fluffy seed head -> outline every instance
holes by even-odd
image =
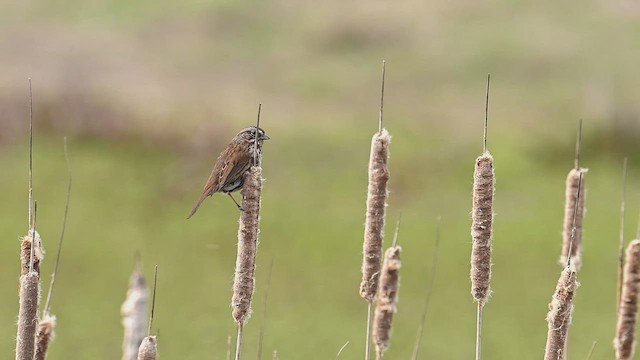
[[[50,343],[53,339],[55,335],[56,317],[49,315],[45,315],[43,319],[39,322],[38,327],[36,334],[36,339],[34,360],[45,360],[47,355],[48,349]]]
[[[125,302],[121,305],[121,321],[124,328],[123,351],[123,355],[122,360],[137,360],[138,350],[142,341],[146,335],[147,328],[146,323],[149,304],[149,289],[146,281],[140,271],[136,270],[131,276]]]
[[[581,168],[577,169],[573,168],[569,173],[566,180],[565,201],[565,208],[563,226],[563,240],[562,253],[559,261],[561,266],[566,266],[570,250],[571,248],[571,262],[576,265],[576,270],[580,270],[581,264],[583,222],[585,211],[585,201],[586,195],[585,180],[584,180],[587,169]],[[575,232],[572,246],[571,243],[571,237],[574,218],[575,214]],[[582,183],[580,183],[580,174],[582,174]],[[578,200],[578,190],[580,187],[580,195]],[[578,201],[577,207],[576,213],[576,201]]]
[[[32,360],[35,352],[35,337],[38,324],[38,311],[40,296],[39,274],[35,271],[33,271],[21,276],[20,281],[20,302],[18,322],[17,344],[16,353],[16,360]]]
[[[157,341],[156,336],[146,336],[143,340],[139,348],[139,351],[137,356],[137,360],[158,360]]]
[[[30,271],[31,249],[31,243],[33,238],[36,245],[34,249],[33,270],[40,274],[40,263],[44,257],[44,251],[42,245],[42,240],[38,232],[32,229],[23,237],[21,243],[21,275],[26,275]],[[32,232],[35,231],[35,234]]]
[[[618,316],[616,332],[616,337],[614,340],[614,345],[616,352],[616,360],[623,360],[632,359],[635,351],[635,333],[637,320],[638,304],[638,295],[640,291],[640,240],[634,240],[628,245],[626,253],[626,261],[624,269],[622,294]]]
[[[373,333],[378,357],[381,357],[384,352],[389,346],[391,334],[393,316],[397,309],[397,301],[399,285],[399,273],[401,265],[400,256],[402,247],[396,246],[390,248],[386,251],[380,280],[380,284],[377,296]]]
[[[564,358],[565,346],[573,308],[573,299],[575,291],[579,284],[577,282],[577,273],[573,263],[563,270],[559,279],[552,301],[549,305],[549,312],[547,316],[548,328],[548,334],[545,355],[545,360],[561,360]]]
[[[232,306],[232,314],[234,319],[239,326],[244,325],[248,320],[251,314],[251,305],[255,284],[255,267],[258,242],[260,214],[260,208],[262,184],[261,169],[259,166],[253,166],[245,175],[244,184],[242,191],[243,200],[242,205],[243,210],[240,216],[238,235],[238,246],[233,289]]]
[[[471,270],[472,294],[475,300],[483,306],[487,302],[491,292],[490,288],[491,270],[492,235],[493,215],[493,205],[494,187],[495,179],[492,156],[487,152],[476,159],[474,175],[472,218],[472,226],[471,233],[473,241],[471,259]]]
[[[366,301],[373,301],[377,290],[380,271],[385,220],[386,203],[388,194],[387,185],[389,178],[388,161],[391,136],[385,128],[373,135],[372,141],[368,174],[369,174],[366,217],[363,249],[362,278],[360,289],[360,294]]]

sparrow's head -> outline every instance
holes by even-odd
[[[254,142],[256,138],[257,138],[259,142],[270,139],[270,137],[266,135],[266,133],[260,128],[253,126],[252,127],[248,127],[242,130],[237,136],[251,142]]]

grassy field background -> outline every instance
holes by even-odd
[[[570,341],[571,358],[585,358],[593,340],[600,342],[593,359],[611,358],[615,319],[615,285],[622,158],[630,156],[627,240],[635,234],[639,200],[637,144],[640,140],[640,47],[640,8],[625,0],[547,3],[497,0],[483,3],[464,1],[345,2],[245,1],[141,1],[125,2],[61,0],[36,4],[3,4],[0,13],[0,146],[1,232],[5,240],[0,243],[0,358],[11,358],[15,343],[19,238],[27,231],[28,77],[33,78],[35,123],[34,188],[39,205],[38,226],[48,251],[42,274],[51,273],[63,213],[66,184],[62,137],[68,135],[74,182],[65,247],[52,307],[60,322],[49,359],[112,359],[120,356],[121,329],[119,312],[136,250],[141,251],[148,277],[157,263],[160,270],[156,322],[163,359],[224,359],[227,336],[236,333],[230,309],[238,214],[231,202],[219,195],[207,201],[193,220],[186,219],[219,152],[239,129],[254,123],[257,103],[263,103],[262,123],[272,140],[265,144],[263,207],[254,315],[246,329],[246,359],[255,357],[268,264],[274,260],[266,326],[265,355],[277,348],[281,359],[331,359],[346,341],[350,341],[341,359],[363,359],[366,308],[358,293],[370,138],[377,127],[381,59],[387,59],[385,124],[393,136],[387,234],[401,210],[404,216],[400,240],[404,250],[399,309],[387,358],[406,358],[411,354],[433,253],[436,216],[442,216],[442,241],[435,285],[420,358],[467,359],[474,354],[475,306],[469,293],[470,216],[473,163],[481,151],[485,75],[492,72],[489,147],[496,160],[496,184],[493,297],[485,311],[484,356],[495,359],[538,359],[544,352],[547,306],[558,279],[565,176],[571,166],[578,118],[585,119],[583,163],[589,170],[583,261]]]

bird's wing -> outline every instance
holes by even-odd
[[[244,173],[248,170],[251,165],[251,154],[246,151],[237,151],[240,149],[234,148],[229,148],[220,156],[225,161],[218,161],[211,177],[217,176],[217,181],[216,186],[212,188],[213,192],[219,192],[224,186],[230,182],[233,182],[240,177],[244,176]],[[242,144],[238,144],[235,146],[242,146]]]

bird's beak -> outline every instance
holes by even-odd
[[[268,140],[271,138],[265,134],[261,136],[261,139],[264,140]]]

